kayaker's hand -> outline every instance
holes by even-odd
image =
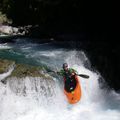
[[[72,73],[71,76],[74,76],[75,74],[76,73]]]
[[[68,77],[71,78],[75,75],[77,74],[74,73],[70,73],[72,74]]]

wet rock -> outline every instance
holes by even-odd
[[[28,34],[29,30],[32,26],[30,25],[24,26],[16,27],[5,25],[0,25],[0,35],[3,36],[10,35],[8,36],[20,35],[24,35]]]
[[[10,67],[14,67],[14,69],[8,77],[1,81],[4,83],[6,83],[7,79],[15,77],[18,78],[34,77],[32,78],[36,77],[39,77],[43,79],[52,80],[52,77],[51,76],[47,74],[47,70],[46,67],[40,67],[39,65],[39,67],[23,64],[15,64],[15,62],[13,61],[8,60],[4,60],[0,59],[0,67],[1,65],[0,70],[0,74],[3,74],[7,72],[12,68]]]
[[[47,95],[47,98],[52,96],[54,92],[55,82],[52,77],[48,74],[47,73],[46,69],[43,67],[37,67],[29,65],[23,64],[15,64],[15,62],[14,61],[4,60],[0,60],[0,64],[1,68],[0,71],[0,75],[6,74],[3,72],[5,72],[10,68],[8,67],[14,63],[14,68],[11,72],[10,75],[7,76],[3,79],[0,81],[4,84],[8,83],[7,84],[11,90],[12,91],[17,95],[19,95],[26,96],[30,94],[34,96],[34,98],[36,94],[36,98],[34,99],[39,99],[39,98],[41,95],[46,97]],[[30,93],[28,92],[33,91]]]
[[[33,95],[37,93],[37,96],[39,93],[39,97],[42,95],[49,97],[51,97],[52,96],[54,92],[53,88],[55,87],[55,82],[51,76],[47,74],[45,68],[41,67],[37,67],[23,64],[16,64],[16,65],[10,76],[7,77],[3,82],[5,85],[7,80],[7,82],[11,90],[17,95],[27,96],[29,93],[29,91],[33,91],[34,92],[30,94],[34,94]]]
[[[6,60],[4,60],[0,59],[0,74],[7,72],[10,68],[10,67],[14,65],[16,63],[14,61]]]
[[[48,79],[51,79],[51,77],[46,75],[46,70],[42,67],[37,67],[28,65],[20,64],[16,64],[15,68],[12,73],[10,77],[24,78],[28,76],[29,77],[40,77]]]
[[[0,33],[6,35],[16,35],[18,32],[18,28],[10,26],[5,25],[1,25],[0,28]]]

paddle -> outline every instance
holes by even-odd
[[[78,76],[88,79],[89,77],[89,75],[81,74],[77,74]],[[46,72],[49,72],[58,73],[52,70],[50,70]]]
[[[88,79],[90,77],[88,75],[82,74],[77,74],[78,76]]]

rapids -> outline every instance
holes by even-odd
[[[74,68],[81,74],[86,74],[91,77],[88,79],[80,78],[80,82],[82,89],[82,97],[79,103],[72,105],[68,104],[65,96],[63,92],[63,84],[62,77],[54,76],[55,85],[51,85],[51,93],[49,96],[46,91],[41,90],[41,83],[47,90],[48,85],[45,81],[40,78],[34,78],[28,77],[24,78],[20,84],[19,91],[24,87],[26,88],[26,94],[21,92],[18,94],[12,89],[17,89],[18,85],[17,80],[14,78],[5,85],[0,82],[0,120],[120,120],[120,95],[116,93],[113,90],[101,89],[99,84],[100,74],[97,70],[93,70],[87,57],[84,51],[67,48],[55,45],[52,43],[41,44],[33,43],[31,41],[23,39],[16,39],[14,43],[0,44],[0,58],[4,58],[14,60],[19,63],[23,63],[38,66],[42,64],[46,65],[55,70],[60,70],[63,63],[66,62],[70,65],[69,66]],[[13,67],[8,72],[0,75],[0,80],[6,77],[12,73]],[[35,84],[38,89],[38,91],[34,88]],[[39,81],[43,81],[42,83]],[[52,73],[47,73],[50,74]],[[12,88],[11,86],[12,83]]]

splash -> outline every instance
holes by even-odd
[[[2,74],[0,74],[0,81],[4,79],[10,75],[14,69],[14,64],[10,66],[9,67],[8,71]]]
[[[0,44],[0,50],[11,49],[12,47],[6,43],[2,44]]]

